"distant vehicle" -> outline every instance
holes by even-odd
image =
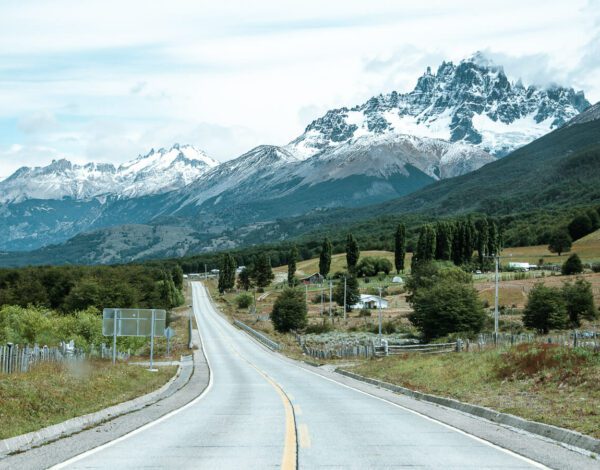
[[[481,270],[477,270],[476,269],[475,274],[482,274],[482,271]]]
[[[528,272],[530,268],[535,267],[526,262],[509,262],[507,267],[511,270],[517,271]]]

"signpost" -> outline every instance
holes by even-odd
[[[170,341],[171,339],[174,335],[174,331],[172,328],[168,327],[165,330],[164,334],[167,340],[167,356],[170,356]]]
[[[116,361],[116,342],[117,336],[129,336],[146,337],[150,336],[151,341],[150,362],[150,371],[156,371],[153,367],[154,336],[165,336],[166,316],[166,311],[161,309],[133,309],[105,308],[103,311],[103,336],[113,336],[113,365]]]

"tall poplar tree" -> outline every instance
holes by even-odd
[[[255,283],[258,287],[263,288],[268,286],[274,277],[269,259],[265,253],[260,253],[256,259],[253,271],[253,278],[255,281]]]
[[[296,283],[295,276],[296,269],[296,265],[298,258],[298,251],[296,245],[293,245],[289,255],[288,266],[288,277],[287,279],[289,287],[293,287]]]
[[[235,260],[230,253],[224,253],[221,257],[218,284],[218,289],[220,293],[222,293],[229,289],[233,288],[235,284],[236,264]]]
[[[332,249],[332,245],[329,239],[326,237],[323,242],[319,259],[319,271],[321,275],[325,277],[329,274],[331,265]]]
[[[476,223],[477,235],[477,247],[479,266],[483,268],[486,257],[490,254],[488,251],[489,224],[487,218],[478,219]]]
[[[452,225],[448,222],[437,222],[435,227],[436,237],[436,242],[435,259],[440,260],[450,260],[452,257],[452,244],[453,236]]]
[[[347,268],[350,273],[354,273],[360,254],[359,247],[357,242],[351,233],[347,234],[346,247],[346,252]]]
[[[406,246],[406,229],[404,224],[398,224],[395,234],[395,266],[397,273],[404,271],[405,264]]]
[[[429,224],[421,226],[416,252],[416,258],[418,263],[434,260],[436,250],[436,233],[434,227]]]

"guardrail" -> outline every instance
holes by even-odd
[[[242,329],[269,348],[276,351],[280,351],[282,349],[281,345],[267,337],[267,336],[255,330],[249,326],[242,322],[238,320],[234,320],[234,325]]]

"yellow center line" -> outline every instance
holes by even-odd
[[[232,351],[236,355],[247,363],[252,367],[276,390],[282,401],[285,412],[285,434],[283,455],[281,465],[281,470],[297,470],[297,445],[298,439],[296,431],[296,426],[294,410],[289,396],[285,392],[282,387],[267,374],[246,358],[240,354],[233,344],[222,333],[219,325],[217,328],[219,335]],[[310,445],[310,437],[309,439],[309,447]]]

